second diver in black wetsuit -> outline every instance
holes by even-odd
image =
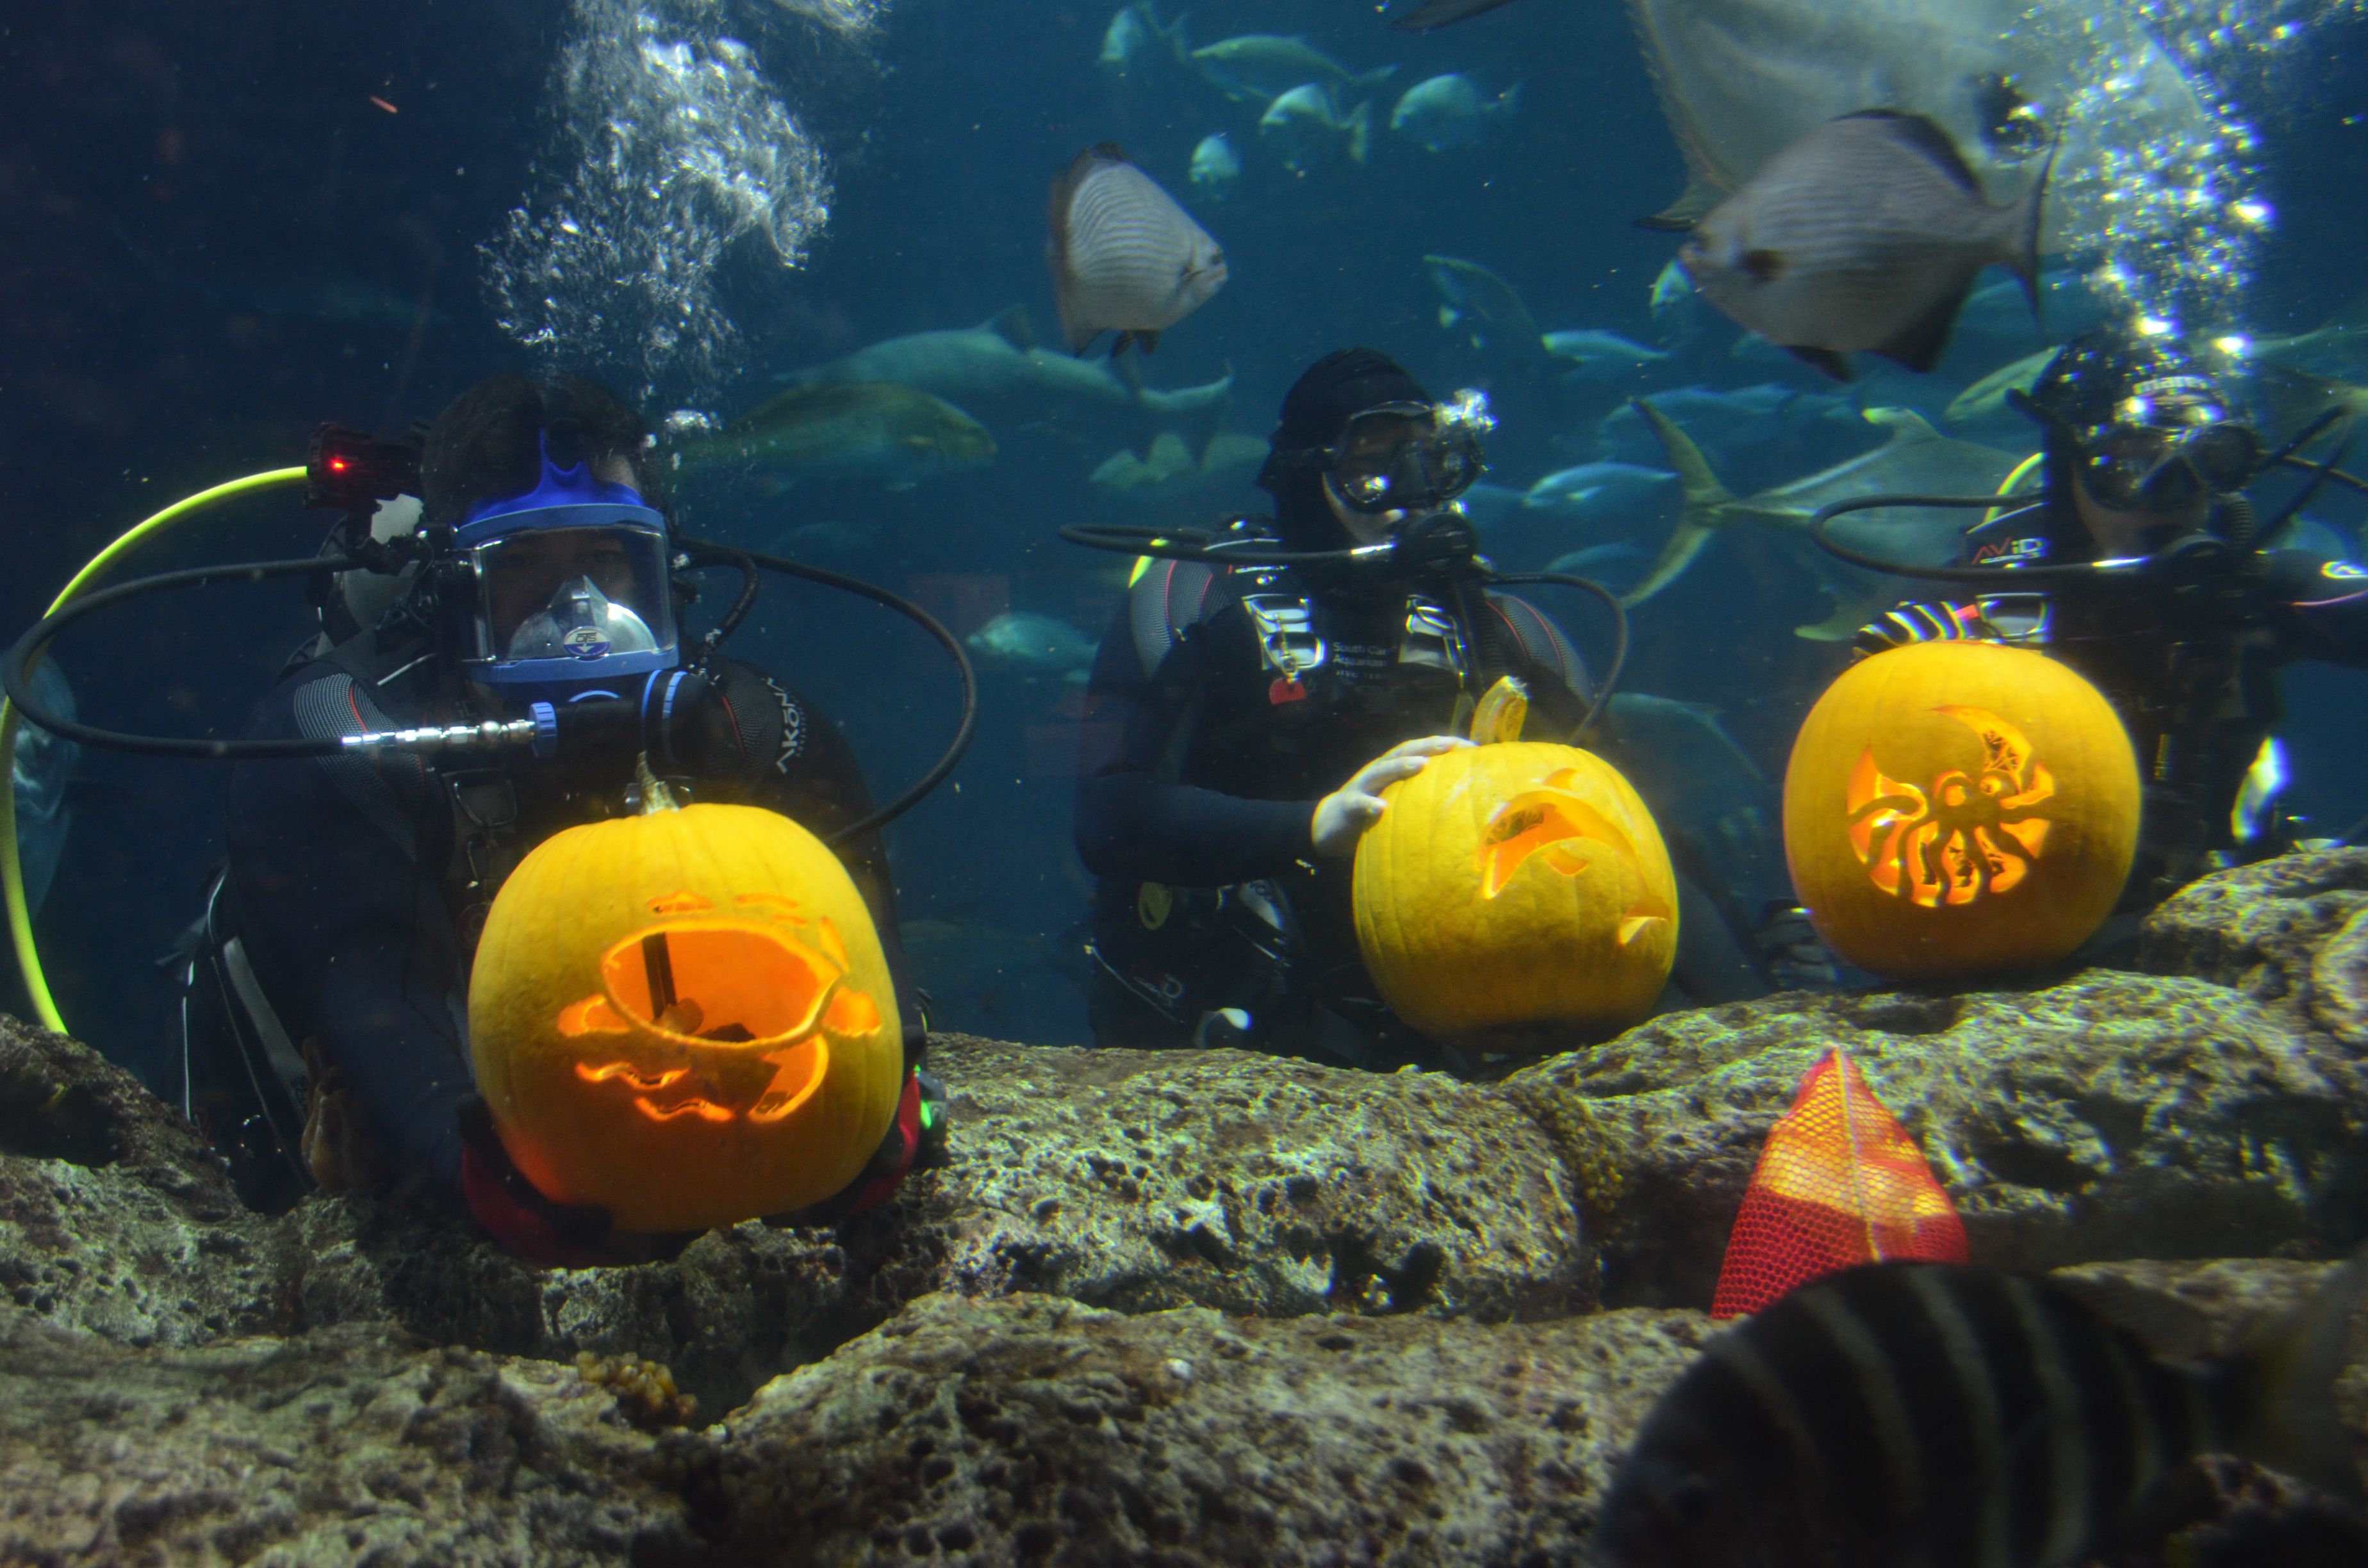
[[[1076,831],[1081,858],[1097,878],[1092,1023],[1101,1044],[1236,1043],[1386,1071],[1406,1063],[1480,1070],[1470,1053],[1421,1037],[1389,1014],[1362,967],[1351,919],[1349,872],[1359,837],[1384,811],[1378,792],[1452,746],[1459,699],[1510,674],[1528,687],[1532,736],[1568,737],[1586,714],[1590,680],[1565,634],[1527,601],[1357,563],[1267,568],[1157,559],[1142,571],[1099,651],[1089,686]],[[1238,519],[1225,536],[1313,552],[1378,543],[1451,504],[1481,471],[1476,436],[1385,355],[1356,347],[1320,359],[1288,392],[1258,483],[1275,500],[1273,519]],[[1679,980],[1693,1000],[1722,1000],[1764,989],[1697,887],[1685,886]]]
[[[2059,352],[2021,406],[2042,424],[2044,481],[2041,499],[1968,533],[1966,563],[1996,573],[1996,588],[1973,585],[1964,597],[1904,604],[1860,631],[1861,653],[1910,642],[1976,636],[2042,648],[2093,681],[2122,717],[2136,753],[2145,795],[2138,858],[2108,945],[2126,940],[2133,915],[2203,873],[2292,847],[2290,825],[2272,807],[2283,769],[2275,744],[2281,667],[2301,659],[2368,666],[2368,569],[2281,545],[2282,522],[2262,524],[2244,489],[2280,464],[2238,414],[2230,394],[2198,361],[2171,343],[2101,329]],[[2066,574],[2017,575],[2066,566],[2091,568]]]
[[[461,1201],[499,1241],[541,1262],[615,1261],[645,1241],[604,1242],[602,1216],[549,1203],[510,1165],[472,1094],[464,999],[476,937],[495,891],[529,849],[564,828],[626,810],[639,742],[589,753],[439,765],[411,752],[238,763],[230,777],[227,864],[191,975],[187,1104],[225,1152],[251,1203],[284,1206],[329,1164],[356,1164],[320,1143],[324,1106],[335,1105],[386,1176],[426,1200]],[[646,462],[640,418],[592,382],[500,376],[461,395],[435,423],[421,458],[425,529],[440,543],[404,598],[378,590],[358,625],[345,616],[370,576],[329,597],[324,635],[257,709],[249,738],[339,735],[520,716],[529,703],[630,699],[660,726],[648,758],[657,776],[696,800],[767,806],[825,835],[871,812],[854,755],[829,719],[767,672],[679,641],[673,526]],[[837,851],[871,909],[898,993],[908,1063],[905,1102],[878,1157],[842,1205],[878,1196],[909,1164],[932,1117],[919,1108],[922,1022],[905,961],[887,865],[876,829]]]

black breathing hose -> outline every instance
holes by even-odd
[[[0,687],[28,724],[94,747],[145,756],[212,760],[248,760],[321,757],[349,753],[346,737],[303,737],[272,740],[216,740],[138,734],[107,729],[50,712],[31,690],[30,670],[44,650],[65,628],[91,613],[147,595],[234,581],[256,581],[369,568],[349,555],[315,556],[204,567],[152,575],[85,595],[47,616],[21,635],[0,663]],[[946,649],[954,661],[962,687],[962,715],[954,737],[939,760],[917,782],[886,805],[826,836],[833,845],[874,830],[909,811],[954,769],[974,735],[977,715],[976,680],[966,653],[951,632],[918,605],[866,582],[776,556],[700,540],[677,539],[676,545],[693,560],[741,567],[748,577],[720,629],[725,635],[744,619],[754,599],[755,568],[763,568],[847,591],[907,616]],[[443,731],[441,744],[461,744],[451,731]],[[722,640],[709,639],[709,652]],[[571,716],[561,708],[562,723]]]
[[[1594,699],[1571,738],[1573,744],[1591,729],[1604,710],[1621,678],[1630,648],[1630,621],[1618,596],[1601,584],[1565,574],[1539,573],[1535,574],[1491,574],[1486,580],[1490,585],[1518,585],[1529,584],[1550,584],[1576,588],[1598,597],[1611,610],[1614,628],[1612,654],[1601,678],[1596,682]]]
[[[833,587],[875,602],[911,619],[945,649],[954,663],[962,689],[962,715],[955,734],[935,765],[912,786],[883,807],[828,836],[834,845],[882,826],[913,808],[954,770],[974,737],[978,714],[976,675],[962,646],[951,631],[916,603],[860,579],[770,554],[688,538],[677,540],[677,546],[694,560],[745,561],[762,568]]]

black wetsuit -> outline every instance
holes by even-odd
[[[2066,508],[2040,505],[1969,533],[1967,560],[1999,569],[2000,589],[1984,599],[1990,619],[2011,640],[2038,643],[2098,686],[2122,717],[2136,751],[2145,793],[2141,846],[2125,904],[2143,908],[2208,869],[2283,847],[2274,832],[2241,842],[2232,818],[2248,773],[2281,718],[2278,670],[2301,659],[2368,666],[2368,569],[2297,550],[2241,551],[2198,534],[2144,570],[2099,574],[2094,579],[2036,584],[2031,596],[2012,594],[2011,579],[2017,567],[2061,565],[2096,559],[2086,532]]]
[[[619,812],[633,771],[630,748],[598,759],[508,760],[493,769],[440,768],[413,754],[238,764],[229,787],[227,899],[256,976],[291,1040],[316,1040],[404,1181],[457,1193],[461,1155],[455,1108],[473,1088],[466,1042],[466,989],[476,936],[498,883],[530,847],[567,827]],[[862,776],[842,735],[810,704],[753,666],[726,662],[696,720],[676,734],[681,764],[659,769],[670,780],[687,780],[693,800],[770,807],[824,835],[871,810]],[[248,737],[320,736],[472,720],[422,643],[378,650],[367,632],[324,657],[300,665],[258,706]],[[838,850],[874,916],[901,1004],[909,1059],[922,1038],[915,992],[909,983],[883,849],[875,832]]]
[[[1253,1044],[1380,1067],[1456,1060],[1399,1025],[1380,1004],[1361,963],[1352,926],[1349,860],[1317,860],[1311,843],[1314,803],[1399,742],[1451,731],[1467,663],[1477,665],[1481,687],[1508,673],[1529,687],[1532,735],[1567,736],[1584,717],[1588,678],[1565,635],[1532,605],[1491,593],[1476,636],[1466,632],[1441,595],[1405,585],[1161,561],[1145,571],[1101,644],[1089,686],[1076,824],[1079,854],[1099,879],[1094,924],[1100,971],[1092,1012],[1103,1044],[1181,1044],[1212,1010],[1234,1006],[1251,1015]]]

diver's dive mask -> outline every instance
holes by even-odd
[[[563,469],[550,457],[546,432],[541,481],[526,494],[479,505],[454,532],[465,576],[473,586],[472,646],[463,651],[463,663],[472,677],[491,685],[579,687],[671,668],[679,663],[666,518],[629,486],[593,478],[586,461]]]
[[[1401,403],[1383,404],[1352,415],[1334,444],[1293,454],[1296,461],[1320,470],[1326,488],[1344,507],[1370,517],[1397,511],[1412,514],[1443,508],[1469,489],[1486,467],[1480,437],[1495,425],[1483,393],[1466,391],[1447,403]]]
[[[2114,405],[2110,422],[2084,426],[2071,426],[2027,398],[2016,398],[2016,405],[2048,425],[2076,452],[2079,475],[2092,498],[2117,511],[2169,511],[2244,489],[2264,467],[2264,450],[2254,430],[2231,415],[2216,388],[2200,377],[2172,376],[2141,382]]]

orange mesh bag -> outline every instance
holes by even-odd
[[[1965,1262],[1968,1249],[1962,1222],[1915,1142],[1874,1095],[1855,1062],[1837,1048],[1819,1060],[1803,1078],[1793,1108],[1772,1127],[1730,1236],[1711,1312],[1717,1319],[1760,1311],[1803,1283],[1850,1267],[1884,1260]]]

